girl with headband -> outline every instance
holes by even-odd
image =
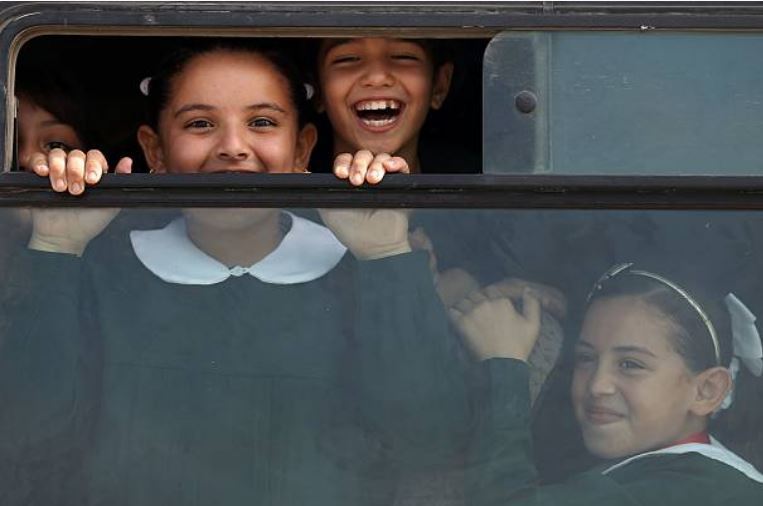
[[[679,504],[698,506],[763,504],[763,475],[749,462],[722,445],[713,435],[724,422],[724,411],[754,401],[736,395],[743,383],[758,381],[763,369],[763,354],[754,316],[732,293],[715,304],[662,275],[623,263],[611,269],[594,285],[575,350],[571,394],[574,412],[587,450],[606,464],[552,485],[539,486],[530,442],[526,359],[539,333],[538,302],[531,292],[523,294],[521,306],[507,299],[485,296],[465,302],[452,315],[472,350],[483,362],[491,381],[482,406],[482,415],[472,445],[472,458],[469,476],[471,504],[482,506],[504,505]]]

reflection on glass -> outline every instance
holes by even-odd
[[[5,504],[439,504],[608,504],[629,496],[639,504],[685,494],[691,504],[720,504],[728,496],[743,504],[759,504],[763,488],[757,472],[760,404],[746,400],[761,393],[752,321],[731,321],[722,296],[732,291],[753,314],[760,314],[758,215],[733,212],[432,210],[298,210],[216,208],[175,210],[34,209],[32,240],[4,241],[0,323],[0,484]],[[748,335],[735,378],[728,371],[738,326]],[[0,214],[10,234],[25,230],[12,209]],[[733,383],[735,396],[729,408],[717,411]],[[729,447],[718,459],[710,435]],[[659,455],[622,462],[654,449]],[[634,262],[604,276],[612,264]],[[689,453],[674,451],[681,442],[691,445]]]

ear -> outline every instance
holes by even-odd
[[[137,138],[145,157],[148,166],[151,172],[160,173],[166,172],[166,167],[164,161],[164,155],[159,137],[153,129],[147,125],[141,125],[138,130],[137,134]]]
[[[717,410],[732,387],[732,381],[729,370],[723,367],[714,367],[703,371],[695,377],[696,391],[696,396],[690,407],[690,411],[694,414],[701,417],[708,416]]]
[[[431,108],[437,110],[441,108],[449,92],[453,75],[454,67],[453,62],[446,62],[437,69],[434,77],[432,89],[432,97],[430,103]]]
[[[316,127],[311,123],[307,123],[298,134],[296,146],[295,159],[294,163],[296,172],[306,172],[308,168],[312,151],[316,144],[318,132]]]

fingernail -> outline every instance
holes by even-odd
[[[54,186],[55,190],[59,191],[63,191],[66,189],[66,185],[64,181],[61,179],[59,179],[55,181]]]
[[[37,165],[35,169],[36,172],[44,172],[48,170],[48,167],[44,164],[39,164],[41,165]]]
[[[82,191],[82,188],[80,184],[78,183],[73,183],[70,188],[72,193],[78,193]]]
[[[354,174],[353,175],[351,178],[352,183],[356,185],[359,185],[363,183],[363,179],[358,173]]]
[[[372,169],[371,172],[371,176],[372,176],[377,179],[381,178],[383,174],[381,170],[377,169]]]
[[[95,183],[96,181],[97,175],[95,171],[92,171],[87,174],[87,181],[90,183]]]

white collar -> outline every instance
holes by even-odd
[[[274,284],[294,284],[312,281],[325,275],[337,265],[347,250],[327,228],[287,212],[291,219],[291,227],[277,247],[263,259],[248,267],[237,266],[229,268],[199,249],[187,235],[185,218],[179,217],[162,229],[150,230],[134,230],[130,232],[130,239],[136,256],[151,272],[166,282],[188,285],[210,285],[222,282],[232,276],[238,277],[247,273],[264,282]]]
[[[753,465],[731,451],[724,446],[717,440],[711,437],[711,444],[697,443],[690,443],[678,445],[654,451],[642,453],[629,458],[604,470],[601,474],[607,474],[634,461],[651,455],[668,454],[698,453],[706,457],[727,465],[746,475],[750,479],[759,483],[763,483],[763,475]]]

